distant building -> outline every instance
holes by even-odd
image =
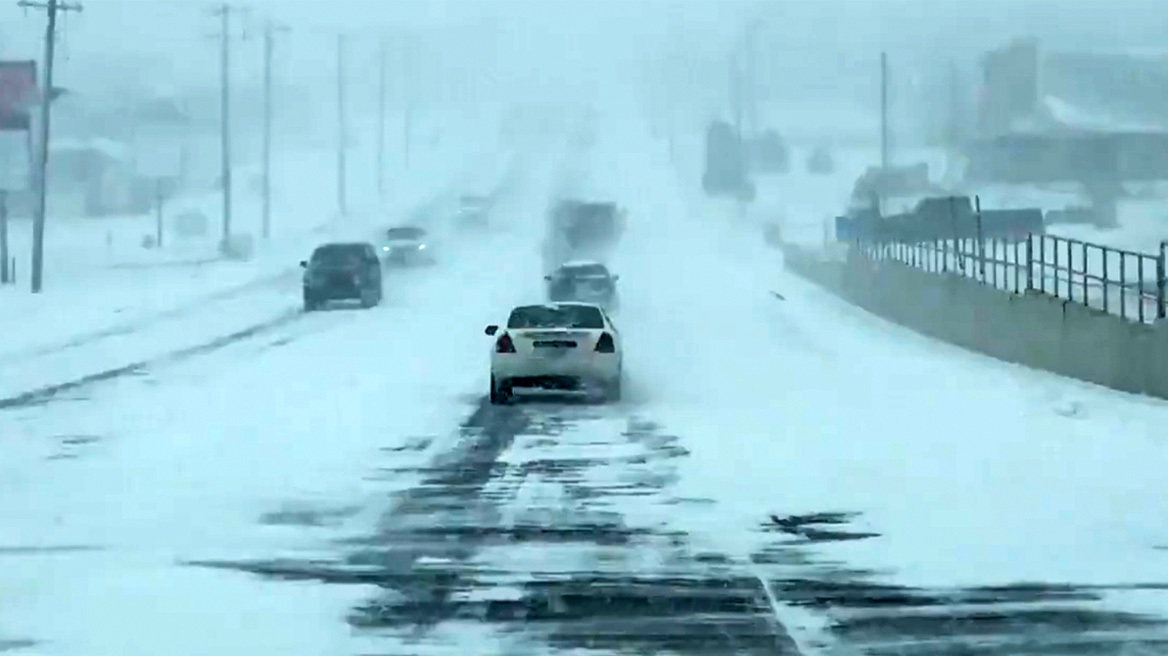
[[[50,211],[54,214],[97,217],[112,214],[143,213],[151,207],[152,195],[149,180],[140,176],[134,167],[129,149],[125,144],[102,138],[79,140],[53,139],[51,143],[47,178]]]
[[[1125,181],[1168,180],[1168,131],[1158,116],[1158,100],[1167,95],[1157,84],[1168,85],[1168,67],[1142,64],[1132,57],[1083,53],[1040,53],[1036,40],[1017,41],[982,58],[983,83],[980,88],[978,110],[978,137],[966,146],[967,178],[980,181],[1021,182],[1075,181],[1102,188]]]

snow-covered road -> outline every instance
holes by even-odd
[[[494,211],[490,236],[454,240],[439,268],[406,273],[388,287],[387,302],[377,309],[305,315],[190,357],[85,389],[85,398],[0,411],[0,642],[37,655],[262,653],[303,654],[542,654],[571,650],[697,654],[1125,654],[1164,648],[1168,573],[1167,484],[1159,474],[1168,406],[988,360],[881,322],[786,273],[752,221],[692,193],[656,145],[634,127],[613,124],[590,154],[552,152],[523,158],[520,180]],[[621,324],[631,381],[624,403],[600,407],[557,400],[498,407],[485,403],[487,347],[481,330],[515,303],[540,297],[542,215],[553,190],[583,186],[562,176],[589,175],[589,189],[605,190],[629,209],[629,228],[611,263],[622,281]],[[808,182],[794,174],[780,183],[793,196]]]

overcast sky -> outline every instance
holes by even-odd
[[[625,87],[643,77],[648,60],[661,57],[668,43],[685,58],[716,68],[745,22],[758,21],[772,76],[782,76],[794,89],[856,84],[843,74],[869,70],[882,48],[901,62],[922,62],[954,55],[966,56],[1015,36],[1034,34],[1048,47],[1168,47],[1168,3],[1163,0],[513,0],[249,0],[233,26],[234,77],[240,85],[258,79],[262,52],[261,29],[269,18],[285,23],[292,30],[277,40],[277,70],[282,79],[325,85],[335,69],[336,33],[349,33],[350,74],[360,81],[375,79],[378,42],[385,37],[394,60],[392,77],[405,72],[398,48],[407,33],[416,43],[408,69],[416,76],[458,86],[474,79],[506,96],[524,89],[553,96],[570,89],[584,94],[620,80]],[[212,85],[218,76],[217,23],[208,3],[160,0],[85,0],[85,12],[62,15],[59,79],[64,85],[111,88]],[[44,26],[43,12],[19,10],[13,0],[0,0],[0,52],[7,58],[38,57]]]

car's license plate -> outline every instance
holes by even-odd
[[[537,350],[540,356],[545,358],[554,359],[562,358],[572,349],[561,347],[544,347]]]

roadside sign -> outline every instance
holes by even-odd
[[[38,103],[38,95],[36,73],[36,62],[32,60],[22,61],[9,61],[0,61],[0,132],[11,131],[29,131],[31,123],[31,109]]]

